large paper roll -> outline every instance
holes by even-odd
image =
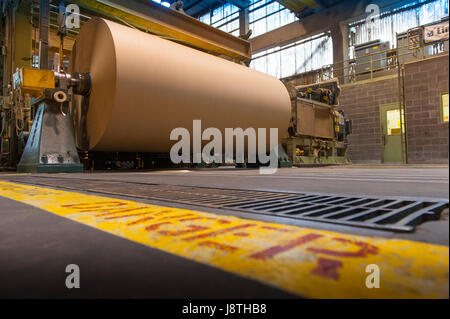
[[[290,99],[285,86],[276,78],[237,64],[164,39],[109,21],[95,18],[84,25],[80,31],[73,48],[69,72],[90,72],[92,83],[90,95],[86,97],[74,96],[71,107],[76,134],[77,147],[83,150],[135,152],[168,152],[175,141],[170,141],[170,133],[174,128],[183,127],[192,132],[193,120],[201,120],[203,129],[210,127],[219,128],[224,135],[225,128],[270,128],[279,128],[279,138],[285,137],[290,118]]]

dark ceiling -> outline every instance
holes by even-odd
[[[317,12],[323,9],[328,8],[342,1],[343,0],[277,0],[280,4],[289,9],[296,14],[298,18],[302,18]]]
[[[226,0],[228,1],[222,0],[183,0],[184,4],[184,10],[189,16],[197,17],[207,12],[211,9],[213,9],[223,5],[227,3],[230,3],[240,8],[244,8],[250,5],[250,0]]]

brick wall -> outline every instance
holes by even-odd
[[[340,107],[345,113],[345,117],[352,120],[353,128],[353,132],[348,138],[349,145],[348,152],[349,157],[352,162],[356,163],[360,162],[365,163],[380,163],[382,158],[381,132],[380,115],[380,105],[383,104],[399,102],[398,87],[398,78],[395,76],[390,78],[364,83],[358,83],[342,86],[340,102]]]
[[[406,115],[408,146],[408,157],[409,163],[448,163],[449,148],[449,123],[443,123],[441,119],[441,115],[440,94],[449,91],[449,57],[446,53],[445,55],[426,59],[405,64],[405,93]]]

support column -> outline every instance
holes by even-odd
[[[240,32],[239,33],[241,37],[243,37],[247,35],[249,31],[249,10],[248,8],[244,8],[239,10],[239,28]]]
[[[15,68],[30,67],[32,66],[32,26],[30,22],[31,3],[26,2],[22,2],[19,7],[16,13],[15,26],[14,49],[14,62]]]
[[[49,69],[49,49],[48,51],[49,45],[49,23],[50,9],[48,0],[40,0],[39,19],[39,61],[40,69]]]
[[[330,29],[332,39],[333,53],[333,57],[334,77],[337,77],[339,79],[339,83],[342,84],[348,82],[348,78],[344,75],[348,74],[348,63],[344,63],[343,61],[348,59],[348,48],[349,44],[348,35],[348,29],[345,24],[339,23],[340,24],[333,25]]]

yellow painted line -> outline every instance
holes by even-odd
[[[171,208],[112,198],[96,196],[5,182],[0,182],[0,196],[19,201],[133,241],[268,284],[301,296],[317,298],[449,298],[449,247],[401,240],[358,236],[245,219],[183,209]],[[366,266],[376,264],[380,272],[380,288],[366,288]]]
[[[0,176],[20,176],[27,175],[31,175],[31,173],[6,173],[4,174],[0,173]]]

